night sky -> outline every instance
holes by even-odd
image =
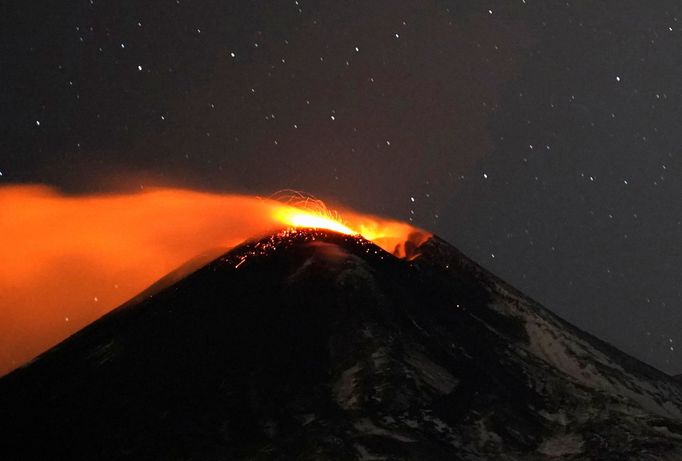
[[[569,321],[643,360],[670,373],[682,373],[682,251],[682,5],[679,1],[558,2],[542,0],[472,1],[188,1],[90,1],[6,2],[0,8],[0,114],[1,120],[0,183],[46,183],[71,193],[134,190],[151,184],[266,195],[286,187],[306,191],[329,201],[407,221],[437,233],[476,260]]]

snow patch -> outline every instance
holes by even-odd
[[[358,444],[354,444],[354,446],[357,451],[359,455],[358,461],[373,461],[386,460],[389,458],[385,456],[374,455],[369,452],[367,448],[362,445]]]
[[[430,360],[427,356],[416,351],[409,351],[405,356],[405,362],[416,369],[419,373],[420,379],[429,386],[434,389],[442,395],[448,394],[458,385],[458,380],[444,368]]]
[[[342,372],[341,376],[334,384],[333,389],[336,401],[343,409],[358,409],[359,407],[358,397],[353,393],[357,381],[356,374],[363,369],[359,362]]]
[[[627,372],[617,363],[587,340],[589,336],[582,337],[569,331],[547,312],[516,295],[499,283],[494,283],[494,289],[498,295],[498,299],[491,307],[498,311],[523,320],[530,343],[527,349],[532,354],[562,371],[576,382],[591,388],[617,395],[625,396],[638,404],[647,411],[661,416],[682,418],[681,408],[672,401],[682,401],[682,394],[679,389],[661,381],[653,383]]]
[[[502,438],[498,434],[493,431],[489,430],[483,420],[478,420],[475,425],[479,432],[478,442],[480,446],[485,446],[488,442],[498,445],[502,443]]]
[[[537,451],[542,454],[551,457],[557,457],[582,453],[584,442],[582,438],[579,434],[565,434],[545,440],[538,448]]]
[[[400,434],[396,432],[385,429],[377,426],[370,420],[366,418],[364,418],[354,424],[355,429],[364,434],[368,435],[372,435],[392,438],[401,442],[412,443],[416,441],[416,440]]]
[[[539,410],[541,411],[536,412],[545,419],[549,421],[553,422],[562,426],[567,426],[568,422],[567,418],[564,412],[560,410],[559,412],[555,413],[550,413],[544,410]]]

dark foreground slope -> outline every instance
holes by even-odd
[[[420,246],[421,255],[412,261],[399,260],[363,239],[318,231],[288,231],[238,248],[166,288],[122,306],[27,365],[0,380],[0,458],[94,460],[125,459],[202,460],[259,459],[401,459],[503,460],[576,459],[615,460],[682,459],[682,392],[677,382],[565,323],[479,267],[437,237]]]

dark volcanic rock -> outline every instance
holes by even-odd
[[[243,245],[166,288],[152,290],[103,317],[26,366],[0,379],[0,457],[5,460],[62,459],[76,460],[143,459],[184,460],[262,459],[519,460],[561,459],[630,460],[682,459],[682,390],[677,382],[568,324],[484,270],[436,236],[422,245],[413,261],[400,260],[361,238],[311,230],[286,232]]]

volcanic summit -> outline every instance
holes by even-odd
[[[484,269],[436,236],[405,249],[411,258],[399,258],[359,236],[312,229],[287,230],[240,245],[184,277],[173,274],[29,363],[0,379],[0,426],[2,459],[136,460],[141,459],[188,460],[266,459],[395,460],[645,460],[682,459],[682,389],[677,381],[570,325]]]

